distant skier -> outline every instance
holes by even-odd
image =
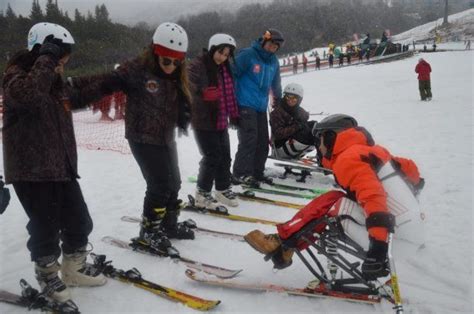
[[[314,140],[311,131],[315,121],[309,121],[309,113],[300,106],[303,99],[304,93],[303,87],[299,84],[295,83],[291,83],[284,87],[283,97],[270,114],[270,124],[272,132],[272,139],[275,150],[271,153],[276,157],[286,159],[298,159],[303,155],[315,149],[314,144]]]
[[[298,57],[296,54],[293,58],[292,62],[293,68],[293,74],[297,74],[298,70]]]
[[[304,53],[303,52],[302,60],[303,68],[303,72],[307,72],[307,68],[308,60]]]
[[[316,70],[320,70],[320,68],[321,60],[319,56],[320,55],[316,56],[316,59],[315,64],[316,62],[315,68]]]
[[[328,58],[329,68],[332,68],[334,63],[334,55],[331,51]]]
[[[239,114],[234,89],[234,83],[229,60],[233,59],[233,55],[236,45],[234,38],[226,34],[219,33],[214,35],[209,39],[208,50],[200,56],[193,59],[188,70],[190,81],[194,86],[193,93],[193,102],[191,107],[192,117],[192,124],[199,149],[202,156],[200,163],[198,179],[195,195],[196,206],[215,209],[220,203],[233,207],[238,206],[236,195],[231,188],[230,178],[231,154],[228,128],[229,118],[232,125],[238,125]],[[215,199],[211,193],[213,184],[215,184]]]
[[[419,87],[420,96],[422,101],[426,101],[425,100],[429,101],[432,99],[431,84],[430,78],[431,68],[430,64],[422,58],[420,58],[418,63],[415,68],[415,72],[418,73]]]
[[[71,110],[84,107],[94,99],[78,88],[74,92],[63,81],[64,68],[71,56],[72,48],[75,43],[69,31],[60,25],[49,23],[37,23],[30,29],[28,37],[28,50],[21,50],[9,60],[3,77],[4,105],[3,151],[6,183],[12,183],[17,196],[29,219],[27,229],[30,237],[27,244],[32,260],[35,264],[35,274],[41,288],[46,296],[63,303],[71,299],[70,291],[66,286],[99,286],[106,283],[105,277],[90,264],[86,263],[86,259],[91,250],[87,248],[93,224],[78,181],[77,152]],[[63,253],[62,265],[57,261]],[[62,274],[60,279],[58,271]]]
[[[388,275],[388,231],[396,228],[395,237],[412,250],[418,249],[424,242],[422,223],[419,211],[419,206],[414,196],[423,188],[424,180],[420,177],[417,167],[413,161],[391,155],[385,148],[375,144],[367,130],[358,126],[355,119],[347,115],[337,114],[328,117],[315,125],[313,131],[322,159],[321,165],[332,170],[336,181],[347,193],[331,191],[315,199],[298,212],[291,220],[277,226],[278,233],[267,235],[257,229],[249,233],[244,238],[256,250],[264,254],[271,254],[275,269],[291,266],[294,249],[301,249],[301,244],[297,242],[295,248],[282,248],[281,241],[289,238],[311,221],[324,215],[335,216],[349,216],[353,218],[344,220],[343,228],[347,235],[368,251],[361,268],[362,274],[368,281]],[[324,230],[324,226],[316,226],[314,230]],[[397,226],[394,225],[395,221],[394,216],[397,216]]]
[[[338,60],[339,58],[339,65],[340,67],[344,65],[344,53],[341,52],[339,55]]]

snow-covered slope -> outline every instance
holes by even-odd
[[[435,21],[421,25],[405,32],[392,36],[391,40],[394,42],[398,42],[411,44],[414,41],[424,41],[433,40],[436,35],[436,31],[440,37],[441,35],[442,42],[470,40],[474,40],[474,9],[471,9],[448,16],[449,26],[442,26],[443,18],[441,18]]]
[[[415,159],[426,181],[426,186],[421,195],[421,203],[426,213],[426,248],[409,260],[397,263],[402,295],[407,298],[406,313],[472,313],[472,263],[473,259],[472,216],[473,133],[472,52],[446,52],[420,55],[433,65],[432,84],[434,99],[430,102],[419,102],[416,75],[413,71],[419,56],[396,62],[366,66],[356,66],[327,71],[311,72],[283,79],[283,83],[298,82],[306,88],[303,106],[311,112],[341,112],[353,115],[373,134],[375,140],[395,154]],[[391,313],[390,306],[375,307],[339,301],[286,296],[276,293],[252,293],[202,286],[188,280],[184,275],[185,267],[170,261],[137,254],[109,246],[99,241],[103,235],[112,235],[127,239],[138,234],[138,225],[119,221],[122,215],[139,215],[145,187],[141,174],[132,156],[110,152],[79,149],[79,162],[80,182],[94,222],[94,230],[90,237],[96,252],[107,254],[119,268],[137,267],[148,279],[206,298],[223,300],[214,313]],[[173,241],[184,256],[232,268],[243,268],[242,280],[255,280],[303,287],[313,277],[298,259],[288,269],[274,273],[269,263],[264,262],[262,256],[243,243],[202,236],[193,241]],[[106,286],[97,288],[73,288],[72,295],[83,313],[193,313],[190,309],[125,284],[110,280]],[[11,205],[0,218],[0,289],[19,290],[18,279],[25,278],[36,285],[33,270],[25,244],[28,238],[25,227],[27,217],[13,192]],[[187,176],[196,174],[200,158],[193,135],[178,139],[180,167],[183,180],[181,196],[194,192],[194,186],[186,181]],[[257,227],[271,233],[276,230],[271,227],[230,221],[183,212],[181,218],[193,218],[201,226],[231,232],[246,233]],[[294,214],[295,210],[243,202],[233,212],[280,221],[288,219]],[[21,313],[26,311],[0,303],[0,313]],[[237,142],[235,131],[231,131],[232,153],[236,152]],[[319,176],[315,176],[308,184],[316,186]],[[301,201],[289,198],[282,199],[293,202]],[[273,167],[269,160],[268,167]]]

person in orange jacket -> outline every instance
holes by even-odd
[[[244,238],[253,248],[262,253],[269,254],[277,250],[280,252],[271,258],[277,268],[283,268],[290,265],[293,251],[281,249],[281,241],[286,239],[316,217],[313,212],[319,211],[323,214],[327,213],[332,205],[341,197],[345,197],[354,201],[362,208],[366,219],[365,223],[368,233],[370,243],[366,257],[362,266],[362,272],[365,277],[372,280],[376,278],[386,276],[388,267],[387,257],[389,232],[393,232],[394,226],[394,215],[390,212],[387,202],[387,192],[379,176],[380,169],[389,163],[393,168],[395,173],[401,176],[415,193],[424,187],[424,181],[420,176],[417,166],[412,160],[393,156],[383,147],[375,144],[373,138],[365,128],[359,127],[355,118],[341,114],[336,114],[327,117],[313,127],[313,133],[318,151],[320,164],[326,168],[332,170],[336,181],[347,194],[335,195],[329,195],[332,191],[314,200],[304,208],[289,221],[277,226],[278,235],[266,235],[257,229],[247,234]],[[326,210],[322,209],[318,201],[326,206]]]

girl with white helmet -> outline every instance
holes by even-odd
[[[88,101],[78,88],[72,97],[71,89],[63,81],[63,70],[69,59],[75,42],[69,31],[60,25],[49,23],[38,23],[31,28],[28,35],[27,49],[20,51],[11,58],[6,68],[3,80],[4,98],[4,116],[3,139],[4,161],[6,182],[13,184],[16,193],[29,218],[27,226],[30,238],[27,243],[35,269],[36,277],[43,291],[50,297],[60,302],[67,302],[74,306],[67,285],[78,286],[94,286],[106,284],[105,277],[89,264],[86,263],[88,238],[93,226],[91,219],[78,182],[77,155],[71,109],[87,106]],[[57,261],[62,252],[63,258],[61,266]],[[60,280],[58,270],[62,275]]]
[[[214,209],[221,203],[230,206],[237,206],[238,204],[235,193],[231,191],[230,176],[230,169],[231,161],[228,128],[229,122],[235,125],[238,121],[239,114],[234,89],[234,83],[229,62],[233,55],[236,45],[234,38],[227,34],[215,34],[209,39],[208,50],[191,61],[189,69],[190,80],[193,84],[192,123],[196,140],[202,156],[195,196],[196,204],[199,207]],[[212,185],[215,184],[215,199],[211,193]]]
[[[309,121],[309,113],[300,106],[304,95],[303,87],[299,84],[295,83],[289,83],[284,89],[284,96],[276,105],[270,115],[270,122],[272,133],[272,146],[273,148],[272,155],[277,158],[286,159],[293,159],[298,158],[315,149],[314,144],[314,140],[311,131],[315,121]]]
[[[73,78],[73,86],[87,85],[90,93],[99,98],[117,91],[125,92],[127,99],[127,109],[125,117],[125,136],[129,143],[132,153],[140,168],[147,185],[143,207],[141,229],[138,237],[133,240],[135,245],[166,254],[171,247],[169,238],[194,239],[194,232],[183,223],[177,223],[181,202],[178,198],[181,182],[175,138],[175,129],[186,132],[190,117],[188,106],[191,96],[188,85],[185,57],[188,46],[188,38],[184,29],[175,23],[167,22],[159,25],[154,33],[152,42],[141,55],[134,59],[123,63],[115,70],[110,73],[86,78]]]

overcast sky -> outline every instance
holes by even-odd
[[[174,21],[181,15],[196,13],[213,8],[218,10],[227,9],[236,9],[245,3],[258,2],[267,2],[271,0],[166,0],[58,0],[59,8],[69,12],[69,16],[73,17],[75,8],[77,8],[83,13],[89,11],[93,12],[96,5],[104,3],[108,10],[113,21],[129,24],[135,24],[141,21],[145,21],[151,24],[157,24],[166,21]],[[15,13],[27,16],[29,14],[33,0],[0,0],[0,10],[6,11],[6,9],[9,2]],[[45,8],[46,0],[40,0],[40,4],[43,9]]]

